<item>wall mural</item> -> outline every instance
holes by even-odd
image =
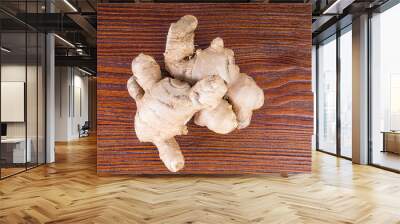
[[[223,174],[289,172],[308,172],[311,168],[311,138],[313,131],[313,97],[311,89],[311,6],[306,4],[148,4],[99,4],[98,21],[98,175],[121,174],[166,174],[172,172],[187,174]]]
[[[152,57],[142,53],[133,60],[132,65],[133,76],[128,80],[127,87],[131,97],[136,100],[137,108],[135,119],[135,129],[138,139],[143,142],[151,142],[157,146],[160,158],[171,172],[176,172],[184,167],[184,158],[179,146],[174,137],[178,135],[186,135],[188,131],[186,124],[195,116],[194,123],[201,126],[205,126],[212,131],[219,134],[228,134],[237,128],[241,129],[247,127],[250,123],[253,110],[261,108],[264,103],[264,93],[251,77],[244,73],[240,73],[240,69],[235,63],[234,54],[232,50],[224,47],[223,38],[215,37],[207,49],[203,50],[199,49],[195,51],[194,38],[194,32],[198,23],[197,18],[191,15],[187,15],[170,25],[164,55],[166,69],[173,78],[162,78],[160,67]]]

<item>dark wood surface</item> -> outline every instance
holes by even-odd
[[[134,130],[135,101],[129,97],[126,87],[126,81],[131,75],[130,64],[132,59],[142,52],[154,56],[164,70],[163,55],[169,25],[187,13],[198,17],[199,25],[196,31],[195,42],[199,48],[206,48],[212,39],[218,36],[224,38],[225,46],[234,50],[236,61],[242,71],[252,76],[265,92],[265,105],[255,112],[251,124],[248,128],[225,135],[219,135],[189,123],[189,135],[176,137],[186,158],[185,168],[179,173],[192,174],[230,174],[284,172],[307,172],[311,170],[311,142],[313,127],[313,96],[311,90],[311,6],[307,4],[147,4],[98,4],[98,88],[98,138],[97,169],[99,175],[120,174],[165,174],[169,173],[158,157],[158,152],[152,144],[138,142]]]

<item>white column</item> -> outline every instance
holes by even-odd
[[[354,163],[363,164],[368,164],[368,15],[365,14],[353,20],[352,29],[352,65],[353,74],[352,85],[352,92],[353,96],[352,105],[352,159]]]
[[[55,49],[54,34],[47,34],[46,39],[47,50],[46,54],[47,66],[46,75],[47,73],[46,80],[46,116],[47,114],[46,121],[46,143],[47,147],[46,152],[46,163],[51,163],[55,161],[55,147],[54,143],[55,123],[55,53]]]
[[[46,80],[46,110],[46,146],[47,144],[46,153],[46,163],[51,163],[55,161],[55,147],[54,143],[55,125],[55,43],[53,34],[47,34],[46,39],[47,50],[46,54],[47,66],[46,75],[47,73]]]

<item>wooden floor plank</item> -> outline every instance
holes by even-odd
[[[400,223],[400,175],[368,166],[355,165],[348,161],[318,152],[313,153],[313,173],[290,175],[286,178],[279,175],[260,175],[198,176],[194,175],[178,176],[123,176],[99,177],[96,173],[96,138],[91,137],[66,144],[57,144],[56,151],[57,163],[43,166],[0,181],[0,223],[172,223],[176,224],[183,223],[391,223]]]

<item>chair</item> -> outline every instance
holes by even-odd
[[[89,121],[85,121],[84,125],[81,126],[81,128],[79,124],[78,126],[79,138],[84,137],[90,136],[89,135],[89,130],[90,128]]]

